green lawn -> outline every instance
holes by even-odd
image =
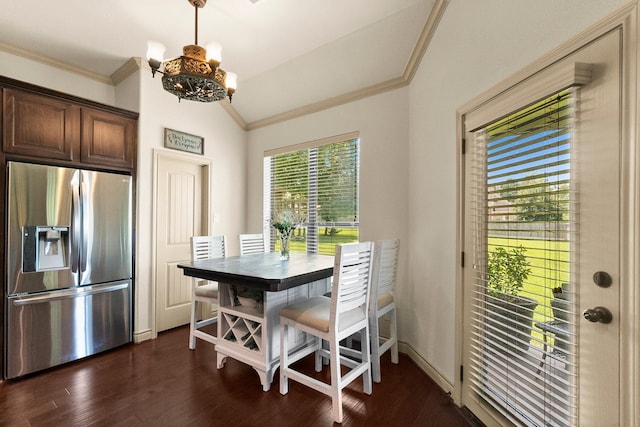
[[[552,289],[559,286],[564,282],[569,282],[569,241],[551,241],[526,239],[489,238],[488,243],[490,252],[494,247],[501,246],[506,248],[522,246],[526,248],[525,256],[530,263],[531,273],[518,295],[530,297],[537,300],[539,304],[534,314],[534,322],[547,321],[554,319],[550,306],[553,298]],[[542,335],[537,328],[533,328],[533,336],[542,340]]]
[[[569,281],[569,241],[560,241],[525,239],[488,238],[490,252],[494,247],[501,246],[505,248],[523,246],[526,250],[525,255],[530,264],[531,272],[527,280],[518,295],[525,296],[535,299],[539,304],[533,316],[533,323],[540,322],[547,322],[553,319],[553,313],[551,309],[551,301],[553,297],[552,289]],[[543,337],[539,329],[534,327],[532,334],[537,340],[533,341],[537,346]]]
[[[323,254],[334,255],[336,245],[341,244],[355,242],[359,241],[358,228],[336,228],[336,232],[332,235],[329,229],[325,235],[325,228],[319,228],[319,242],[318,253]],[[290,243],[290,251],[295,252],[306,252],[306,237],[303,232],[307,230],[301,229],[295,231]],[[277,238],[275,250],[279,250],[279,241]]]

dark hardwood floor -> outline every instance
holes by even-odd
[[[276,377],[269,392],[263,392],[254,369],[229,358],[223,370],[216,369],[216,355],[211,344],[199,340],[195,351],[187,350],[188,327],[182,327],[161,334],[158,339],[129,345],[83,360],[17,380],[0,382],[0,426],[192,426],[332,426],[330,398],[290,380],[288,395],[279,394],[279,382]],[[382,362],[382,383],[373,385],[373,394],[369,397],[362,392],[362,380],[357,380],[344,390],[344,426],[476,426],[466,419],[443,391],[405,355],[400,354],[400,364],[393,365],[387,352]],[[302,360],[305,369],[312,371],[312,364]],[[327,377],[327,367],[319,376]]]

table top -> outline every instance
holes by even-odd
[[[281,261],[279,252],[262,253],[181,263],[177,267],[183,269],[185,275],[232,285],[243,285],[255,289],[274,292],[280,291],[330,277],[333,275],[334,257],[326,255],[291,252],[289,260]]]

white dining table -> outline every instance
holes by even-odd
[[[313,296],[322,295],[330,289],[331,278],[333,274],[334,256],[292,252],[288,260],[281,260],[278,252],[256,254],[212,259],[178,264],[185,275],[202,279],[219,282],[219,298],[216,351],[218,369],[223,368],[228,357],[238,360],[253,367],[258,373],[264,392],[270,389],[274,374],[279,365],[279,310],[286,305]],[[249,290],[255,295],[261,296],[263,303],[247,304],[243,305],[237,298],[238,291]],[[290,349],[305,339],[303,334],[289,336]]]

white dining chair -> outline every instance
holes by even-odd
[[[198,321],[198,303],[218,304],[218,283],[208,281],[204,284],[199,284],[203,281],[197,278],[193,278],[190,325],[189,348],[193,350],[196,346],[196,337],[216,345],[217,340],[216,336],[203,332],[200,328],[217,322],[217,316],[206,318]],[[193,236],[191,240],[192,256],[191,260],[194,261],[225,257],[225,240],[224,236]]]
[[[283,307],[280,312],[280,394],[287,394],[289,378],[331,397],[332,401],[332,414],[335,422],[341,423],[343,418],[342,389],[362,375],[364,392],[371,395],[372,388],[369,339],[368,303],[372,270],[372,256],[373,244],[369,242],[340,245],[336,247],[331,298],[323,296],[314,297]],[[328,357],[330,362],[330,383],[320,381],[292,368],[291,364],[315,352],[315,370],[319,373],[322,369],[322,357]],[[357,358],[341,356],[340,340],[360,331],[362,347],[357,353],[345,348],[350,356],[357,354]],[[309,335],[309,339],[289,355],[289,328],[295,328]],[[341,364],[351,368],[343,377],[341,372]],[[328,342],[328,349],[323,348],[323,340]]]
[[[377,384],[381,381],[380,358],[386,351],[391,350],[391,361],[395,364],[399,363],[398,352],[397,317],[394,290],[396,281],[399,249],[399,239],[376,241],[374,247],[370,303],[369,308],[369,317],[371,340],[372,378]],[[389,314],[390,320],[388,337],[380,336],[379,319]]]
[[[263,234],[239,234],[240,248],[240,255],[244,255],[256,253],[265,253],[265,240]]]

